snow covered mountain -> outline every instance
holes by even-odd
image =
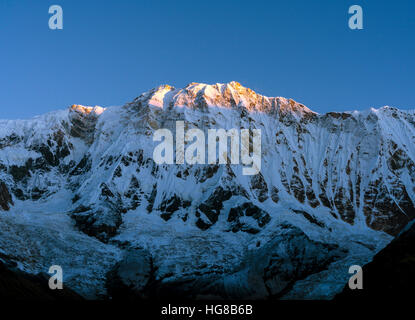
[[[0,255],[0,259],[16,262],[21,270],[32,273],[46,272],[52,264],[62,265],[67,286],[88,298],[131,295],[142,297],[181,295],[187,297],[328,299],[342,290],[349,277],[348,270],[352,264],[364,265],[415,217],[415,112],[388,107],[360,112],[318,114],[291,99],[265,97],[235,82],[211,85],[193,83],[180,90],[166,85],[145,93],[123,107],[99,108],[74,105],[67,110],[50,113],[30,120],[0,120],[0,211]],[[262,165],[259,175],[242,175],[242,165],[157,165],[153,159],[155,129],[167,128],[175,132],[175,123],[183,120],[187,129],[260,129],[262,133]]]

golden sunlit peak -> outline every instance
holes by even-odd
[[[86,115],[92,114],[97,115],[98,115],[102,114],[105,110],[106,109],[99,106],[95,106],[95,107],[79,105],[77,105],[75,104],[70,107],[70,110],[79,113]]]
[[[235,81],[232,81],[228,84],[236,88],[241,87],[243,87],[239,82]]]

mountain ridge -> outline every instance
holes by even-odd
[[[224,298],[277,296],[283,298],[331,298],[344,287],[350,264],[365,264],[415,217],[415,113],[388,107],[360,112],[318,114],[291,99],[263,97],[233,81],[228,84],[208,85],[193,83],[182,89],[163,86],[148,91],[122,107],[103,108],[74,105],[66,110],[48,114],[31,120],[0,121],[0,181],[6,186],[14,204],[7,212],[0,212],[0,222],[12,229],[21,230],[17,239],[10,239],[10,232],[0,228],[0,253],[16,256],[23,269],[39,272],[53,258],[68,268],[75,253],[62,254],[60,258],[34,250],[32,263],[6,246],[2,238],[22,244],[22,237],[44,240],[41,230],[62,223],[64,228],[52,227],[63,239],[76,239],[85,245],[75,249],[77,255],[87,260],[89,268],[100,266],[97,275],[89,275],[87,283],[76,283],[77,271],[72,272],[69,280],[74,289],[86,296],[101,296],[115,291],[104,286],[119,281],[136,281],[123,273],[131,263],[139,265],[151,285],[135,287],[138,295],[150,296],[156,292],[171,292],[172,287],[187,296],[212,295]],[[241,175],[241,165],[157,165],[153,159],[154,142],[152,138],[155,131],[162,128],[174,130],[176,121],[184,121],[186,128],[260,129],[262,133],[262,171],[253,177]],[[29,226],[32,218],[44,222],[35,229]],[[46,244],[52,252],[58,252],[54,244]],[[95,248],[97,252],[89,259],[87,252]],[[59,247],[72,246],[64,241],[59,240]],[[199,283],[210,283],[204,290]]]
[[[202,97],[214,100],[213,96],[205,93],[206,89],[215,95],[224,95],[228,94],[228,100],[235,97],[230,94],[230,90],[237,93],[241,96],[251,96],[258,97],[258,100],[265,99],[269,101],[280,99],[285,102],[284,106],[288,106],[297,105],[302,108],[307,112],[310,112],[320,116],[324,116],[331,115],[336,117],[340,114],[346,114],[355,115],[359,114],[367,116],[370,113],[382,112],[384,110],[392,110],[407,113],[414,113],[415,109],[401,109],[387,105],[377,108],[372,107],[360,110],[332,111],[324,113],[319,113],[311,109],[291,98],[287,98],[280,96],[268,96],[260,94],[242,85],[236,81],[232,81],[228,83],[217,83],[213,85],[202,83],[192,82],[183,88],[176,89],[175,87],[168,84],[163,84],[145,92],[135,99],[130,103],[126,103],[123,107],[127,107],[144,98],[156,102],[153,106],[157,106],[163,107],[159,103],[160,95],[165,94],[167,90],[178,97],[174,100],[183,101],[183,94],[189,92],[196,98]],[[91,113],[98,116],[105,111],[108,107],[104,108],[100,106],[90,106],[79,104],[72,104],[69,108],[49,112],[26,119],[0,119],[0,121],[4,123],[16,121],[19,122],[31,121],[57,113],[65,112],[69,110],[85,114]],[[229,101],[227,104],[219,103],[217,105],[209,104],[213,106],[223,107],[233,103]],[[260,109],[246,109],[251,112],[256,111],[265,111]],[[182,106],[188,107],[196,102],[184,104]],[[238,98],[239,102],[244,103]],[[260,107],[263,103],[259,103]],[[288,107],[286,110],[290,110]]]

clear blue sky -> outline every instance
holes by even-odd
[[[415,1],[407,0],[386,1],[382,0],[334,0],[318,1],[302,0],[267,1],[221,0],[191,1],[185,0],[155,1],[127,0],[111,1],[71,0],[35,1],[0,0],[0,118],[26,118],[75,104],[110,106],[124,104],[148,89],[167,83],[179,88],[191,82],[215,83],[236,80],[262,94],[292,98],[319,112],[364,109],[389,105],[404,109],[415,108]],[[348,7],[354,4],[362,5],[364,13],[364,30],[353,31],[348,28]],[[54,3],[63,7],[64,30],[54,32],[48,28],[49,8]]]

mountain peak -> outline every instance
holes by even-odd
[[[314,112],[303,105],[291,99],[287,99],[282,97],[269,97],[259,94],[235,81],[227,83],[206,84],[194,82],[190,83],[181,89],[177,89],[169,85],[162,85],[143,94],[134,100],[132,104],[127,105],[139,108],[144,105],[167,109],[171,107],[186,107],[192,109],[207,110],[212,107],[235,109],[244,109],[250,112],[255,112],[272,113],[277,111],[285,113],[293,113],[300,116]]]
[[[73,112],[84,115],[89,115],[98,116],[104,112],[105,110],[106,109],[99,106],[95,106],[95,107],[79,105],[78,105],[75,104],[70,107],[70,111]]]

